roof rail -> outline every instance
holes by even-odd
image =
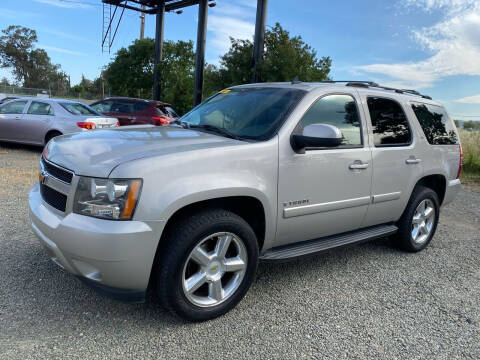
[[[351,80],[350,80],[326,80],[322,81],[318,81],[318,83],[347,83],[347,86],[356,86],[354,85],[348,85],[351,84],[357,84],[357,86],[365,86],[363,87],[372,86],[378,86],[378,84],[372,81]]]
[[[368,88],[372,87],[390,91],[393,91],[400,94],[406,94],[418,96],[423,97],[421,98],[432,100],[430,96],[422,94],[419,92],[415,90],[407,89],[399,89],[390,87],[382,86],[374,82],[368,81],[351,81],[346,84],[346,86],[361,87]],[[345,82],[343,81],[331,81],[334,82]]]

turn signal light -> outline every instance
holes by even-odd
[[[77,126],[81,128],[83,128],[88,130],[92,130],[96,128],[95,124],[92,122],[77,122]]]

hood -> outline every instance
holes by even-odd
[[[172,153],[176,153],[243,144],[244,142],[190,129],[168,126],[163,127],[143,126],[129,126],[121,128],[89,131],[57,137],[50,141],[44,153],[48,160],[73,171],[79,175],[99,177],[107,177],[114,168],[122,163],[137,159],[156,156],[164,156]]]

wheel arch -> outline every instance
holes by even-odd
[[[258,247],[261,252],[264,243],[267,231],[267,216],[265,206],[259,198],[248,195],[236,195],[232,196],[215,197],[188,203],[176,209],[167,219],[158,243],[151,270],[149,283],[149,287],[156,283],[155,279],[157,275],[154,270],[157,268],[158,262],[161,257],[162,250],[165,246],[168,234],[179,220],[196,212],[210,208],[219,208],[231,211],[244,219],[252,228],[256,235],[258,243]]]
[[[442,205],[445,195],[447,185],[447,181],[446,177],[442,174],[431,174],[426,176],[425,176],[418,180],[415,187],[419,186],[423,186],[431,189],[436,192],[438,196],[440,201],[440,205]]]
[[[46,145],[48,141],[47,140],[51,134],[56,133],[60,134],[58,135],[63,135],[62,131],[59,130],[55,128],[51,129],[49,129],[45,135],[43,141],[44,139],[44,145]]]
[[[259,249],[262,248],[265,238],[267,225],[266,224],[267,217],[264,205],[261,200],[256,197],[247,195],[237,195],[235,196],[230,196],[211,198],[197,201],[189,203],[175,210],[168,219],[165,225],[160,241],[161,244],[169,230],[178,220],[199,211],[209,208],[219,208],[233,212],[244,219],[253,229],[257,237]]]

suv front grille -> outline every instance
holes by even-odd
[[[43,168],[51,175],[56,178],[66,183],[70,184],[72,180],[73,176],[73,173],[63,169],[50,163],[46,161],[42,158],[41,160]]]
[[[67,198],[67,196],[41,183],[40,184],[40,192],[43,199],[43,200],[51,206],[60,211],[65,212],[66,208]]]

